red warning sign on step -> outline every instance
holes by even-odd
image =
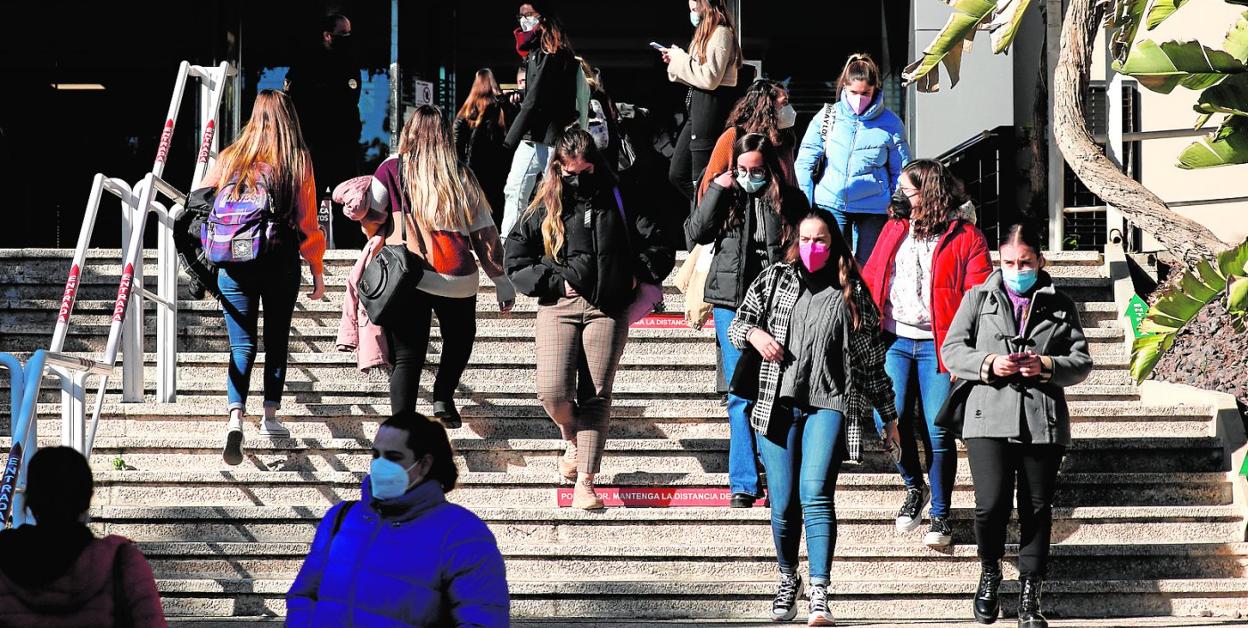
[[[679,314],[649,314],[630,326],[631,329],[690,329],[683,316]],[[703,325],[702,329],[713,329],[714,325],[712,320],[708,318],[707,322]]]
[[[682,487],[606,487],[600,486],[594,489],[607,507],[667,508],[674,507],[730,507],[732,493],[728,488]],[[563,508],[570,507],[573,499],[574,487],[559,487],[557,491],[557,506]],[[761,499],[755,502],[755,507],[764,506],[765,501]]]

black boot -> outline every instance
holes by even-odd
[[[993,565],[982,565],[980,580],[974,600],[973,610],[976,621],[983,624],[991,624],[997,621],[1000,609],[998,590],[1002,580],[1002,574],[999,561]]]
[[[1020,578],[1021,588],[1018,611],[1018,628],[1048,628],[1048,623],[1041,611],[1041,603],[1042,581],[1038,576],[1031,575]]]

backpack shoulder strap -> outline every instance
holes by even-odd
[[[820,134],[821,138],[826,141],[829,135],[829,132],[834,126],[836,118],[835,111],[835,103],[824,104]]]
[[[357,500],[349,500],[343,502],[344,505],[336,512],[331,529],[330,538],[331,545],[334,538],[339,531],[344,521],[346,516],[349,512],[358,502]]]

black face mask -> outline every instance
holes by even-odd
[[[907,218],[911,213],[913,208],[909,198],[900,188],[897,188],[890,200],[889,210],[894,217],[901,218]]]
[[[594,178],[592,173],[587,171],[575,174],[566,174],[562,175],[562,182],[565,190],[571,193],[582,195],[586,195],[592,193],[594,185]]]

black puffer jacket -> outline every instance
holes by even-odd
[[[577,83],[580,66],[569,49],[565,48],[550,54],[546,53],[538,45],[526,58],[526,90],[520,109],[507,134],[505,144],[509,148],[515,148],[524,138],[547,145],[553,145],[558,137],[568,125],[577,120],[578,113],[576,107]]]
[[[758,203],[763,205],[766,259],[757,259],[751,237],[755,229],[755,212],[747,206],[742,223],[732,228],[724,227],[737,196],[745,194],[735,183],[731,189],[726,189],[712,181],[698,206],[685,223],[686,237],[698,244],[715,244],[715,253],[707,277],[703,299],[710,304],[736,310],[743,301],[747,288],[761,271],[784,257],[788,243],[785,239],[786,223],[795,232],[797,223],[809,207],[804,195],[796,188],[786,184],[781,193],[782,216],[771,210],[766,192],[757,195]]]
[[[612,315],[622,313],[633,300],[633,279],[648,283],[662,283],[674,265],[674,250],[667,245],[658,223],[625,208],[630,222],[626,225],[617,205],[610,177],[604,176],[592,194],[564,192],[562,217],[564,226],[565,241],[555,260],[545,254],[542,225],[546,212],[544,207],[523,217],[517,224],[505,243],[505,271],[518,291],[538,299],[540,304],[550,304],[565,295],[564,282],[571,284],[579,294],[604,312]]]

